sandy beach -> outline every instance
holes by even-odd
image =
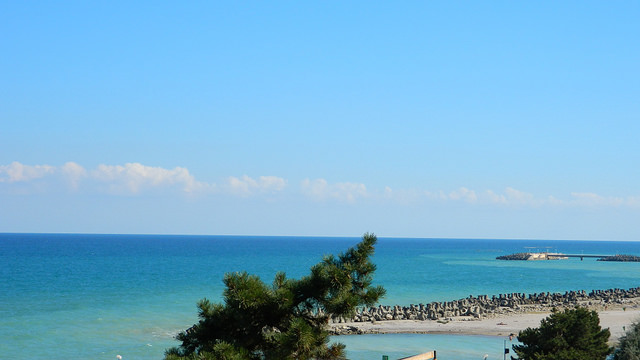
[[[459,317],[446,321],[440,321],[428,320],[424,321],[414,320],[395,320],[361,323],[344,323],[334,325],[337,327],[346,326],[359,328],[366,333],[421,333],[444,334],[507,336],[512,333],[517,335],[519,331],[523,330],[529,327],[539,327],[541,320],[550,315],[550,312],[540,312],[538,313],[521,313],[509,315],[502,315],[478,320],[465,317]],[[615,343],[625,333],[625,326],[627,330],[633,322],[640,320],[640,309],[615,309],[598,311],[601,328],[609,328],[611,332],[610,342]]]

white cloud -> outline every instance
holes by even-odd
[[[555,206],[563,205],[564,203],[563,201],[551,195],[550,195],[545,199],[544,203]]]
[[[361,183],[342,182],[342,183],[329,184],[325,179],[316,179],[314,180],[306,179],[301,182],[302,193],[311,198],[320,201],[324,201],[328,199],[333,199],[350,203],[354,203],[359,198],[364,198],[368,196],[367,190],[365,185]]]
[[[99,165],[97,169],[91,172],[91,177],[97,180],[108,184],[110,191],[138,193],[141,189],[176,185],[186,192],[192,192],[206,185],[196,181],[186,168],[178,167],[172,169],[168,169],[157,167],[146,166],[139,163],[128,163],[123,166],[119,165]]]
[[[421,201],[438,201],[442,202],[455,201],[462,201],[470,204],[485,205],[489,204],[507,206],[536,207],[551,206],[555,207],[562,206],[587,206],[614,207],[619,206],[640,207],[640,196],[618,197],[607,197],[592,193],[571,193],[571,198],[561,199],[552,195],[538,197],[533,194],[510,187],[505,188],[501,193],[492,190],[478,191],[465,187],[452,191],[446,192],[442,190],[434,191],[422,191],[392,190],[386,187],[381,198],[404,203],[413,203]]]
[[[505,190],[508,199],[512,202],[522,204],[533,204],[537,203],[536,198],[535,200],[534,195],[526,192],[520,191],[510,187],[507,187]]]
[[[600,207],[617,207],[621,206],[636,207],[640,207],[640,197],[609,197],[603,196],[590,192],[572,192],[569,199],[560,199],[552,195],[544,197],[536,197],[532,194],[508,187],[503,194],[496,193],[490,190],[485,191],[485,195],[488,201],[492,203],[506,205],[517,205],[537,207],[544,206],[555,206]]]
[[[187,193],[210,193],[222,191],[238,195],[247,196],[259,193],[278,192],[283,190],[288,182],[283,178],[275,176],[260,176],[255,179],[245,175],[241,177],[229,177],[222,186],[197,180],[185,167],[176,167],[172,169],[144,165],[140,163],[127,163],[123,165],[110,165],[102,164],[91,171],[74,162],[68,162],[61,166],[41,165],[25,165],[15,161],[9,165],[0,165],[0,183],[20,183],[27,184],[36,179],[42,179],[39,185],[47,185],[46,189],[53,190],[60,189],[60,185],[66,183],[73,190],[81,189],[90,192],[105,192],[115,194],[136,194],[156,188],[175,189]],[[29,193],[28,188],[21,188],[21,193]],[[38,186],[38,192],[42,192],[43,186]]]
[[[55,172],[55,167],[47,165],[24,165],[18,162],[13,162],[9,165],[4,165],[0,166],[0,182],[6,182],[10,183],[17,182],[25,182],[44,177]]]
[[[99,165],[97,169],[88,171],[82,166],[74,162],[68,162],[61,166],[41,165],[25,165],[18,162],[14,162],[9,165],[0,165],[0,182],[9,183],[22,183],[27,184],[37,179],[42,179],[41,183],[49,184],[49,189],[53,189],[65,182],[74,189],[84,186],[90,190],[98,184],[106,184],[106,188],[109,192],[124,193],[137,193],[144,189],[156,187],[176,186],[183,191],[188,192],[210,187],[212,185],[196,181],[187,169],[179,167],[172,169],[166,169],[159,167],[146,166],[139,163],[128,163],[124,165]],[[104,185],[100,188],[105,189]]]
[[[445,192],[441,190],[433,192],[431,191],[423,191],[417,193],[413,192],[418,195],[414,195],[417,196],[421,197],[423,196],[427,198],[427,199],[434,200],[446,201],[450,199],[449,195],[445,194]]]
[[[230,176],[219,185],[212,183],[198,181],[186,168],[178,167],[171,169],[149,166],[138,163],[129,163],[122,165],[107,165],[103,164],[92,170],[88,170],[74,162],[68,162],[61,166],[43,165],[26,165],[15,161],[8,165],[0,165],[0,182],[7,192],[18,194],[39,193],[72,189],[87,192],[106,192],[114,194],[137,194],[154,189],[162,189],[194,194],[215,193],[226,193],[241,196],[254,196],[258,194],[273,194],[283,192],[288,185],[286,179],[276,176],[261,176],[254,178],[244,175],[240,177]],[[362,183],[348,182],[330,183],[323,178],[307,179],[300,182],[301,195],[317,201],[333,200],[348,203],[354,203],[363,198],[368,198],[373,201],[386,202],[391,201],[402,205],[417,204],[424,202],[464,202],[474,205],[492,205],[530,207],[621,207],[640,208],[640,196],[629,196],[625,197],[603,196],[593,192],[574,192],[562,198],[551,195],[538,197],[533,194],[510,187],[498,193],[492,190],[478,191],[464,186],[452,191],[427,191],[420,189],[397,189],[387,186],[371,191]]]
[[[378,199],[382,201],[390,201],[395,202],[399,204],[405,205],[414,204],[424,200],[425,197],[434,198],[434,195],[424,191],[417,189],[396,189],[386,185],[382,191],[372,191],[367,188],[367,197],[374,199]]]
[[[232,176],[228,178],[228,186],[231,193],[237,194],[243,196],[247,196],[255,193],[276,192],[283,190],[286,187],[287,183],[284,178],[273,176],[261,176],[257,179],[254,179],[244,174],[242,177],[238,178]]]
[[[491,190],[487,190],[485,193],[488,199],[491,203],[502,204],[507,204],[507,200],[506,196],[502,194],[498,194]]]
[[[510,187],[506,187],[503,194],[495,193],[494,191],[490,190],[485,191],[484,195],[485,195],[488,202],[496,204],[509,205],[539,206],[547,202],[547,200],[541,199],[536,198],[533,194],[525,192]]]
[[[632,207],[640,207],[640,196],[636,196],[638,197],[629,197],[626,202],[627,204],[628,205]]]
[[[460,200],[465,201],[469,203],[473,203],[477,202],[478,198],[475,192],[464,187],[462,187],[457,190],[454,191],[449,194],[448,198],[452,200]]]
[[[581,193],[575,192],[570,194],[573,198],[572,204],[575,204],[585,206],[618,206],[625,205],[625,203],[633,203],[633,198],[629,198],[626,202],[624,198],[616,197],[607,197],[601,196],[595,193]]]
[[[81,180],[87,177],[88,175],[87,171],[83,167],[78,164],[74,162],[66,162],[60,169],[61,173],[66,177],[73,188],[77,188]]]

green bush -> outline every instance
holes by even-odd
[[[548,317],[542,320],[539,328],[528,328],[518,334],[518,340],[523,344],[512,346],[521,360],[605,360],[612,350],[607,344],[610,334],[609,329],[601,329],[597,312],[578,307],[574,309],[565,309],[562,313],[556,310]]]
[[[625,335],[621,337],[618,347],[614,353],[614,360],[640,360],[640,323],[636,321],[637,322],[633,323],[630,329],[626,331]]]

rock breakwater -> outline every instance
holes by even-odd
[[[612,256],[609,256],[598,259],[597,261],[609,261],[628,262],[640,262],[640,258],[639,256],[629,255],[616,255]]]
[[[435,302],[405,306],[382,306],[357,309],[356,313],[353,318],[332,318],[332,324],[386,321],[391,320],[447,321],[455,318],[466,317],[461,320],[472,320],[508,314],[539,312],[547,312],[554,308],[560,309],[580,306],[595,310],[601,310],[618,307],[634,307],[640,305],[640,287],[636,288],[622,289],[593,290],[589,292],[583,291],[568,291],[564,293],[552,293],[546,292],[529,294],[519,293],[503,294],[491,296],[486,295],[472,296],[462,299],[444,302]],[[337,334],[346,334],[361,333],[356,326],[333,326],[332,333]]]
[[[516,254],[504,255],[496,257],[497,260],[528,260],[531,254],[529,253],[514,253]]]

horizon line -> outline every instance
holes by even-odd
[[[48,235],[100,235],[143,236],[185,236],[204,237],[208,236],[223,237],[284,237],[315,238],[359,238],[362,236],[344,235],[268,235],[246,234],[206,234],[184,233],[111,233],[89,232],[37,232],[15,231],[0,231],[0,235],[7,235],[16,234],[27,235],[31,234]],[[531,241],[580,241],[621,242],[640,242],[640,240],[590,239],[575,239],[529,238],[512,238],[502,237],[498,238],[484,237],[439,237],[393,236],[382,236],[372,233],[381,239],[406,239],[429,240],[479,240]]]

